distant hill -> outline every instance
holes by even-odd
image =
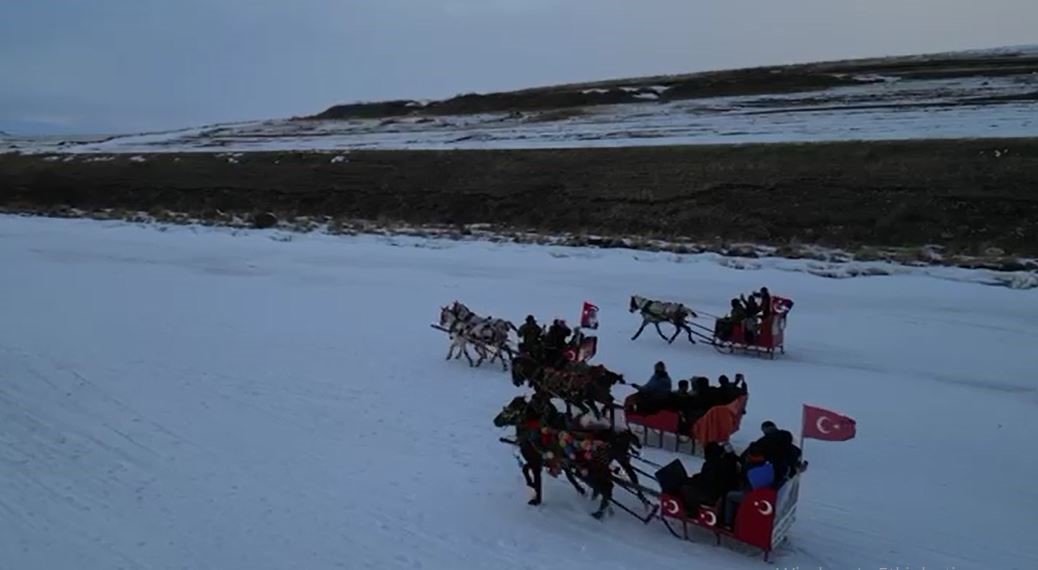
[[[662,102],[712,97],[796,93],[900,79],[944,79],[961,77],[1025,75],[1038,72],[1038,46],[1015,47],[922,55],[846,60],[622,79],[532,88],[509,92],[469,93],[438,101],[399,100],[375,102],[361,102],[336,105],[307,119],[389,118],[410,115],[463,115],[467,114],[556,110],[602,105],[656,101]]]

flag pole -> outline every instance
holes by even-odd
[[[806,417],[806,411],[802,403],[802,412],[801,429],[799,439],[799,446],[797,446],[801,449],[801,453],[803,456],[804,442],[804,437]]]

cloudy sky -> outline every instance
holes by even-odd
[[[463,92],[508,89],[563,82],[849,57],[900,54],[1038,43],[1038,0],[0,0],[0,131],[123,132],[310,114],[337,102],[391,98],[439,98]]]

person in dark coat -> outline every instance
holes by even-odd
[[[775,423],[771,421],[764,421],[761,426],[763,436],[750,445],[755,446],[770,464],[774,465],[776,486],[779,486],[793,475],[799,467],[801,455],[801,451],[794,443],[792,434],[786,430],[778,429]]]
[[[667,409],[674,411],[679,411],[685,407],[692,394],[689,389],[690,385],[688,380],[680,380],[676,391],[672,392],[667,404]]]
[[[721,375],[719,378],[719,386],[720,398],[722,405],[726,405],[734,401],[739,395],[739,391],[726,375]]]
[[[758,304],[753,293],[748,299],[744,298],[740,298],[745,308],[747,318],[754,318],[761,312],[761,308]]]
[[[744,375],[742,373],[738,373],[735,375],[734,386],[738,391],[739,395],[743,396],[748,395],[748,386],[746,383]]]
[[[731,310],[728,317],[733,323],[738,323],[744,321],[747,317],[747,311],[741,300],[737,298],[733,298],[731,301]]]
[[[694,420],[690,422],[688,419],[690,411],[696,407],[697,403],[697,399],[694,394],[690,391],[690,384],[688,380],[680,380],[678,383],[678,390],[670,395],[668,405],[668,409],[677,412],[679,416],[678,427],[678,433],[687,435],[690,427],[694,424]]]
[[[772,311],[772,305],[770,292],[768,291],[767,287],[762,287],[759,292],[760,301],[760,305],[762,313],[762,317],[768,317]]]
[[[566,347],[568,338],[572,332],[563,320],[557,318],[548,330],[544,338],[545,353],[547,361],[551,365],[556,365],[560,364]]]
[[[775,486],[775,473],[774,466],[764,458],[763,450],[755,444],[751,444],[744,455],[744,462],[738,488],[725,494],[722,516],[724,528],[732,529],[740,505],[747,493],[758,488]]]
[[[698,399],[701,407],[707,410],[713,406],[724,404],[720,388],[711,386],[707,377],[698,377],[694,380],[696,381],[694,392]]]
[[[737,487],[739,482],[738,459],[734,454],[727,452],[721,444],[714,442],[707,444],[704,450],[705,461],[702,466],[700,472],[689,478],[686,484],[682,486],[681,493],[687,511],[694,512],[699,505],[716,506],[727,493]]]
[[[520,341],[519,348],[521,352],[535,355],[539,355],[543,342],[543,336],[544,332],[542,328],[532,315],[528,315],[523,325],[518,330],[518,334]]]

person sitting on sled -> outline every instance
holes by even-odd
[[[744,296],[740,295],[740,300],[743,310],[741,321],[734,321],[742,323],[744,330],[744,335],[746,344],[753,344],[759,329],[759,321],[758,317],[761,312],[761,308],[757,303],[755,296],[751,293],[750,299],[746,299]]]
[[[563,354],[566,348],[567,340],[572,332],[566,324],[564,320],[559,319],[555,319],[549,328],[544,338],[545,354],[547,362],[549,366],[557,366],[562,364]]]
[[[760,291],[756,294],[760,299],[759,305],[760,305],[762,313],[762,318],[766,318],[772,313],[772,304],[770,292],[767,287],[761,287]]]
[[[743,323],[746,319],[747,313],[746,309],[741,300],[734,297],[731,301],[731,308],[728,315],[717,320],[715,327],[715,336],[723,341],[727,341],[731,338],[734,327],[738,323]]]
[[[774,466],[774,478],[776,488],[780,486],[798,471],[802,454],[800,449],[793,442],[793,435],[787,430],[778,429],[774,422],[769,420],[762,423],[761,428],[763,435],[750,446],[756,447],[768,462]]]
[[[725,374],[719,377],[719,402],[723,405],[727,405],[736,399],[739,395],[738,389]]]
[[[698,398],[690,390],[690,385],[689,380],[680,380],[678,383],[678,389],[670,394],[665,408],[678,413],[679,417],[678,426],[678,434],[686,434],[693,422],[686,421],[686,417],[692,413],[698,406]]]
[[[734,522],[740,505],[746,494],[755,489],[772,486],[775,481],[775,473],[774,466],[766,460],[761,449],[752,443],[745,453],[745,464],[743,468],[742,475],[738,489],[730,491],[725,494],[722,517],[724,528],[733,529]]]
[[[761,308],[757,301],[754,293],[751,293],[748,299],[741,295],[740,296],[740,300],[745,309],[747,318],[756,318],[761,311]]]
[[[724,404],[721,389],[710,385],[709,378],[701,376],[693,379],[693,386],[694,392],[700,401],[701,407],[707,410],[714,406]]]
[[[704,449],[705,460],[699,472],[688,479],[681,489],[681,495],[687,512],[696,512],[698,506],[703,505],[713,507],[717,507],[720,501],[728,492],[737,489],[739,482],[739,472],[738,457],[719,443],[711,441]]]
[[[536,355],[540,353],[543,342],[543,336],[544,332],[541,326],[532,315],[528,315],[524,323],[518,330],[518,335],[520,340],[519,349],[521,353],[524,353]]]
[[[636,384],[631,384],[638,392],[635,405],[635,411],[640,414],[649,415],[654,413],[666,406],[672,389],[672,381],[667,371],[664,363],[660,361],[655,364],[654,373],[648,382],[643,386]]]

